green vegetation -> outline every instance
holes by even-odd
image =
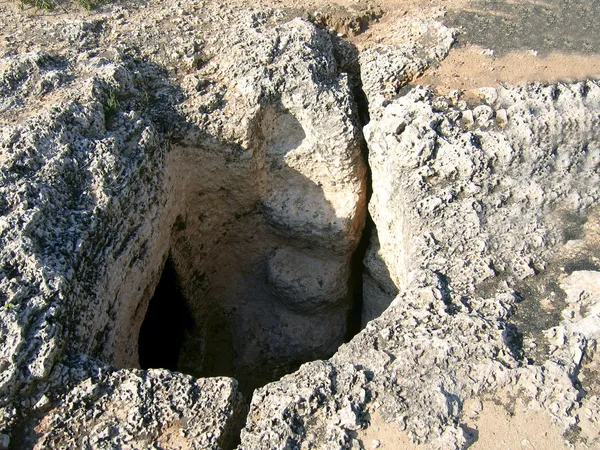
[[[140,101],[141,101],[142,106],[146,109],[150,106],[150,95],[148,89],[144,89],[143,94]]]
[[[115,116],[117,112],[120,107],[120,103],[119,98],[115,90],[110,89],[106,103],[104,108],[105,110],[105,115],[107,116],[108,120],[112,120]]]
[[[51,1],[47,0],[19,0],[19,5],[21,9],[25,9],[26,6],[29,5],[33,6],[38,9],[45,10],[51,10],[54,8],[54,4]]]
[[[83,8],[87,10],[90,10],[93,9],[96,5],[98,3],[93,0],[77,0],[76,3],[77,4]]]
[[[18,0],[20,9],[24,9],[29,6],[33,7],[40,10],[50,11],[58,8],[62,9],[66,11],[69,4],[73,4],[78,6],[84,9],[89,10],[93,9],[99,2],[95,0],[75,0],[71,1],[59,0]]]

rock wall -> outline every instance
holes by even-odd
[[[107,99],[126,84],[131,73],[121,66],[96,57],[82,64],[87,69],[94,69],[95,75],[80,81],[73,90],[66,88],[62,102],[53,104],[37,116],[3,127],[0,146],[2,155],[2,237],[4,244],[1,255],[3,272],[1,288],[4,305],[1,312],[3,327],[3,420],[9,421],[18,414],[18,405],[8,403],[20,390],[39,380],[47,380],[54,365],[71,353],[84,353],[117,362],[130,362],[136,357],[135,336],[125,325],[139,306],[140,291],[150,283],[160,261],[152,250],[157,243],[153,238],[159,233],[157,207],[162,202],[160,175],[165,146],[151,122],[134,111],[112,111]],[[23,65],[35,73],[53,69],[53,58],[45,54],[27,55]],[[150,264],[128,270],[138,258]],[[67,78],[72,72],[63,65],[62,77]]]
[[[249,31],[243,41],[211,62],[207,70],[231,76],[235,82],[223,96],[232,99],[210,120],[222,122],[222,133],[240,140],[231,144],[206,142],[174,147],[166,166],[172,175],[172,197],[177,199],[177,217],[171,239],[171,254],[183,294],[187,298],[196,324],[180,357],[182,370],[199,375],[236,375],[243,384],[278,378],[282,371],[300,362],[333,354],[344,338],[352,299],[349,290],[350,259],[360,237],[366,214],[365,167],[360,153],[359,133],[346,75],[338,75],[330,36],[298,19],[282,27],[259,34]],[[270,73],[266,75],[262,67],[269,60]],[[248,46],[261,50],[246,53]],[[238,115],[236,123],[231,121],[230,115]]]
[[[550,413],[569,439],[592,447],[598,444],[597,383],[600,87],[596,82],[480,89],[478,102],[454,92],[445,96],[406,84],[446,55],[455,33],[429,17],[402,17],[387,40],[359,50],[290,13],[269,8],[235,8],[214,2],[145,5],[137,13],[113,5],[92,20],[26,22],[0,50],[0,448],[364,448],[359,433],[378,415],[406,432],[413,442],[439,449],[464,448],[473,442],[462,416],[466,400],[484,398]],[[166,269],[196,328],[178,331],[185,337],[176,367],[200,378],[159,369],[139,370],[138,337],[150,303]],[[363,330],[343,346],[352,306],[350,263],[365,221],[367,175],[360,146],[368,145],[373,195],[368,208],[375,226],[364,258]],[[254,391],[247,414],[240,390],[247,392],[296,368],[298,370]],[[149,330],[159,341],[165,329]],[[359,117],[372,120],[361,130]]]
[[[306,360],[330,356],[344,340],[351,307],[350,261],[364,225],[366,206],[365,168],[360,151],[360,133],[347,75],[339,72],[331,36],[300,19],[278,26],[248,27],[246,21],[212,45],[216,56],[192,77],[185,77],[178,86],[153,62],[133,58],[118,47],[96,55],[103,27],[80,26],[88,52],[34,53],[3,59],[3,128],[0,146],[2,157],[2,296],[3,351],[2,426],[13,444],[58,447],[83,444],[99,447],[127,442],[131,448],[157,440],[172,425],[195,447],[230,446],[244,408],[236,389],[246,392],[297,367]],[[196,375],[236,375],[241,381],[213,379],[197,382],[184,375],[132,371],[138,364],[138,334],[168,258],[195,325],[185,336],[177,368]],[[100,416],[75,418],[69,410],[77,403],[102,403]],[[115,418],[128,416],[134,414],[133,424],[150,423],[147,434],[138,435],[134,428],[113,431]],[[181,406],[162,404],[152,395],[177,395],[186,390]],[[177,418],[163,408],[180,408],[184,415]],[[216,423],[212,437],[206,437],[206,423]],[[40,94],[51,100],[45,108],[37,103]],[[149,401],[157,408],[139,413]],[[160,327],[148,333],[158,335],[166,331]]]
[[[407,87],[409,82],[415,79],[429,67],[436,64],[447,55],[454,41],[455,31],[447,28],[438,21],[428,17],[418,18],[410,16],[401,18],[394,23],[393,32],[384,42],[368,47],[360,53],[359,58],[362,86],[368,105],[369,116],[373,120],[379,120],[386,106],[400,95]],[[389,214],[386,203],[379,200],[382,196],[386,199],[390,189],[389,176],[379,173],[379,165],[385,165],[386,170],[395,171],[395,165],[388,165],[385,161],[386,154],[381,156],[374,154],[376,168],[371,172],[372,196],[368,210],[375,224],[370,237],[370,244],[365,255],[363,281],[364,298],[361,317],[363,327],[371,320],[377,317],[387,308],[398,292],[407,286],[410,261],[411,224],[404,222],[405,214]],[[399,201],[396,207],[405,207]],[[370,154],[372,145],[367,145]]]
[[[565,431],[597,419],[588,417],[599,397],[591,377],[578,378],[585,364],[595,355],[594,272],[580,272],[579,266],[596,267],[598,193],[598,115],[600,88],[595,81],[569,85],[513,87],[482,90],[482,104],[471,105],[458,97],[439,97],[420,87],[386,103],[379,118],[364,128],[373,180],[373,196],[369,207],[380,238],[372,242],[378,265],[368,258],[370,276],[384,284],[392,274],[404,274],[401,291],[388,308],[329,361],[305,364],[298,372],[259,390],[253,399],[240,448],[284,448],[286,443],[311,448],[359,448],[355,432],[365,426],[376,413],[405,430],[415,443],[427,443],[433,448],[463,448],[473,440],[461,423],[463,401],[479,395],[499,399],[506,391],[533,410],[548,410]],[[539,326],[545,311],[565,308],[560,298],[564,289],[569,303],[591,302],[586,312],[569,306],[552,322]],[[589,431],[578,436],[586,445],[595,445],[598,436]],[[580,386],[585,386],[586,397],[581,398]],[[550,281],[562,280],[560,288]],[[372,301],[366,290],[364,302]],[[275,416],[278,426],[269,425]]]
[[[235,381],[229,378],[195,379],[189,376],[162,370],[116,370],[98,362],[83,359],[74,362],[74,367],[50,378],[54,387],[62,391],[67,384],[70,388],[59,403],[52,402],[50,394],[39,399],[35,406],[34,420],[20,437],[21,441],[11,443],[20,448],[78,448],[83,447],[103,449],[120,448],[132,449],[156,446],[164,448],[199,448],[216,449],[233,447],[239,438],[238,431],[243,422],[246,409]]]

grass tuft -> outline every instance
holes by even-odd
[[[120,103],[118,95],[114,89],[110,89],[106,103],[104,108],[106,117],[110,122],[115,117],[120,107]]]
[[[55,5],[52,1],[48,0],[19,0],[19,5],[20,9],[25,9],[25,7],[29,5],[41,10],[50,10],[54,9]]]
[[[18,0],[19,5],[20,9],[24,10],[28,6],[30,6],[40,10],[48,11],[53,10],[60,7],[62,9],[66,12],[68,10],[64,7],[67,6],[70,2],[63,0]],[[86,10],[91,10],[97,6],[99,2],[98,0],[73,0],[74,4]]]

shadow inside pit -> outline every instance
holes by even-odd
[[[165,368],[175,372],[178,368],[178,359],[185,337],[186,331],[190,331],[194,326],[194,321],[185,299],[181,293],[179,288],[175,271],[170,256],[166,262],[161,278],[156,288],[154,295],[150,301],[145,318],[140,330],[138,345],[139,351],[139,361],[141,369],[156,368]]]
[[[266,101],[255,121],[257,139],[246,149],[224,148],[228,144],[205,140],[193,146],[175,148],[174,167],[189,170],[177,188],[185,199],[170,233],[171,249],[161,279],[149,304],[138,340],[139,360],[141,368],[165,368],[198,377],[226,376],[235,378],[243,395],[249,400],[254,390],[295,370],[304,362],[331,357],[340,345],[360,330],[360,302],[362,286],[362,258],[369,239],[362,239],[349,280],[345,276],[338,282],[341,287],[348,282],[348,291],[331,290],[329,277],[335,278],[339,268],[350,264],[349,244],[341,244],[348,230],[345,216],[339,216],[334,204],[326,198],[323,186],[295,168],[292,156],[306,154],[307,136],[303,123],[279,102]],[[287,273],[297,268],[302,277],[314,279],[305,303],[304,297],[288,294]],[[239,153],[252,150],[252,160],[225,155],[224,149]]]
[[[600,20],[600,9],[597,2],[580,0],[550,0],[520,1],[476,0],[468,4],[466,8],[449,11],[443,22],[450,27],[463,29],[462,40],[486,48],[493,49],[497,56],[519,50],[534,50],[542,55],[554,52],[589,54],[600,54],[600,30],[597,25]]]
[[[245,149],[190,126],[192,131],[186,128],[186,120],[169,107],[180,98],[157,95],[169,91],[162,85],[163,90],[149,89],[152,104],[164,105],[157,117],[155,110],[147,111],[161,132],[169,137],[180,157],[181,173],[190,170],[189,180],[181,183],[187,199],[172,230],[170,254],[140,330],[138,345],[140,367],[145,368],[161,367],[198,377],[229,376],[238,380],[240,390],[248,400],[255,389],[295,371],[303,362],[330,357],[340,344],[352,338],[361,329],[363,261],[371,233],[369,221],[353,257],[347,296],[308,312],[287,300],[268,275],[270,258],[283,248],[297,253],[300,262],[302,253],[318,255],[314,275],[319,277],[318,259],[337,258],[340,235],[332,225],[346,218],[337,216],[335,208],[325,196],[321,185],[294,168],[288,161],[295,151],[302,148],[307,138],[303,123],[276,99],[265,99],[256,118],[256,139]],[[353,88],[355,107],[354,120],[359,130],[369,121],[367,100],[361,88],[357,52],[353,46],[339,46],[338,71],[349,74]],[[318,234],[330,234],[330,243],[325,245],[305,230],[314,228]],[[363,159],[368,157],[363,137],[358,132]],[[251,161],[240,157],[250,151],[253,156]],[[300,216],[290,215],[289,209],[300,211]],[[199,137],[192,140],[180,138],[187,135]],[[366,187],[370,196],[370,173]],[[216,172],[210,172],[212,165],[220,169]]]

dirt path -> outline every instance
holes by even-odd
[[[530,450],[549,449],[558,450],[567,448],[561,435],[561,428],[552,423],[550,415],[544,412],[539,412],[517,409],[511,414],[502,406],[489,401],[482,401],[475,399],[465,403],[464,408],[465,412],[463,417],[466,434],[472,439],[468,450]],[[358,435],[366,450],[424,450],[429,447],[423,445],[416,445],[411,442],[406,432],[400,430],[398,424],[385,422],[377,411],[372,417],[371,426],[364,430],[359,431]],[[583,448],[576,445],[576,449]]]

